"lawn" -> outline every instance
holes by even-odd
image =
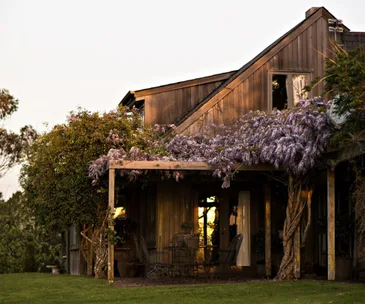
[[[92,278],[63,275],[58,276],[49,274],[30,273],[26,274],[12,274],[0,275],[0,303],[23,303],[27,304],[38,303],[157,303],[197,303],[201,304],[208,303],[281,303],[324,303],[328,304],[353,303],[365,303],[365,289],[363,284],[352,284],[335,282],[319,281],[273,282],[252,282],[229,284],[192,285],[145,287],[115,288],[103,280],[96,280]]]

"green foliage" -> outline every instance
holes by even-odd
[[[127,150],[134,146],[143,149],[148,149],[154,133],[148,129],[144,129],[140,116],[134,111],[131,116],[124,107],[107,113],[93,113],[80,109],[76,112],[71,114],[67,122],[56,126],[50,131],[39,137],[31,147],[27,164],[22,167],[21,182],[31,207],[40,223],[52,230],[63,230],[73,223],[84,224],[98,224],[97,212],[98,204],[106,211],[107,194],[105,181],[100,183],[96,186],[92,186],[91,181],[88,177],[88,167],[91,161],[108,152],[112,148],[123,148]]]
[[[359,47],[347,53],[343,48],[336,47],[335,58],[332,60],[328,58],[326,60],[326,69],[324,78],[326,79],[325,86],[325,92],[329,93],[333,96],[337,94],[345,94],[343,98],[338,99],[336,103],[339,114],[343,114],[349,111],[351,112],[355,109],[359,110],[364,108],[365,96],[365,47]]]
[[[349,52],[347,52],[340,47],[335,45],[335,59],[326,58],[326,62],[325,81],[325,92],[335,97],[333,100],[336,107],[336,112],[340,115],[347,115],[347,122],[342,127],[334,136],[331,141],[331,146],[345,146],[357,142],[362,139],[365,128],[365,117],[364,113],[365,107],[365,47],[359,47]]]
[[[0,89],[0,119],[3,119],[10,115],[18,109],[18,100],[13,97],[9,92],[8,90],[4,89]]]
[[[45,265],[51,262],[53,263],[60,258],[60,246],[55,244],[60,243],[56,235],[50,235],[43,229],[35,224],[34,218],[25,201],[21,192],[16,192],[8,201],[0,200],[0,207],[0,273],[31,271],[36,271],[43,270]]]
[[[2,177],[6,172],[11,167],[22,160],[28,147],[36,136],[37,135],[34,129],[30,126],[26,126],[20,129],[19,134],[12,132],[0,127],[0,177]],[[8,91],[4,89],[0,89],[0,121],[8,117],[18,109],[18,100],[13,97]]]

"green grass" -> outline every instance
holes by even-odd
[[[334,304],[365,303],[365,285],[322,281],[272,282],[253,282],[217,285],[190,285],[149,287],[115,288],[103,280],[96,280],[91,278],[63,275],[57,276],[49,274],[30,273],[26,274],[12,274],[0,275],[0,303],[23,303],[27,304],[38,303],[155,303],[197,303],[201,304],[208,303],[248,303],[252,304],[259,303],[276,303],[280,304],[291,303],[319,303]]]

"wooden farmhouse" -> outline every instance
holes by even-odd
[[[108,267],[108,277],[112,281],[117,272],[122,276],[138,275],[145,271],[143,264],[153,265],[151,273],[179,275],[219,275],[253,277],[275,276],[283,256],[282,234],[287,198],[286,173],[267,165],[259,165],[241,168],[229,189],[221,189],[221,180],[212,177],[211,167],[204,163],[175,163],[135,162],[120,164],[112,161],[109,165],[109,207],[114,208],[124,208],[126,219],[116,221],[115,228],[124,242],[109,246]],[[336,39],[347,49],[351,49],[365,42],[365,33],[352,32],[324,7],[308,9],[305,19],[269,46],[238,70],[151,88],[128,92],[121,102],[122,105],[138,107],[144,116],[145,126],[175,124],[177,134],[198,134],[206,124],[229,124],[232,120],[252,110],[270,111],[274,108],[282,109],[294,106],[301,98],[319,96],[323,91],[323,83],[319,84],[306,96],[302,96],[302,89],[314,79],[324,75],[325,56],[331,57],[331,41]],[[346,164],[340,164],[335,171],[324,171],[318,174],[315,191],[313,195],[312,222],[306,245],[296,253],[296,277],[345,278],[346,273],[352,274],[354,267],[354,233],[349,231],[348,237],[335,243],[335,217],[345,214],[351,215],[352,211],[349,192],[351,183]],[[137,183],[114,191],[114,185],[119,182],[114,173],[120,168],[157,170],[176,169],[184,171],[185,178],[177,183],[174,179],[163,180],[156,174],[143,186]],[[80,238],[77,232],[78,228],[74,227],[70,233],[68,266],[70,272],[76,274],[85,273],[85,262],[80,253]],[[344,263],[336,262],[341,257],[348,258]],[[183,242],[188,249],[181,249]],[[172,270],[168,265],[176,265]]]

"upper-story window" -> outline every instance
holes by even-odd
[[[271,87],[271,92],[269,100],[269,111],[275,108],[279,110],[290,108],[296,105],[302,98],[308,98],[308,93],[304,91],[305,86],[310,83],[310,73],[297,73],[295,72],[283,73],[282,72],[278,73],[274,72],[269,74],[269,76]]]
[[[144,125],[145,119],[145,101],[143,100],[139,100],[135,102],[134,106],[139,110],[139,114],[141,119]]]
[[[138,113],[141,119],[143,124],[145,123],[145,115],[144,100],[140,100],[138,101],[134,102],[132,106],[138,109]],[[132,111],[128,111],[130,112],[127,112],[127,116],[131,116],[133,115]]]

